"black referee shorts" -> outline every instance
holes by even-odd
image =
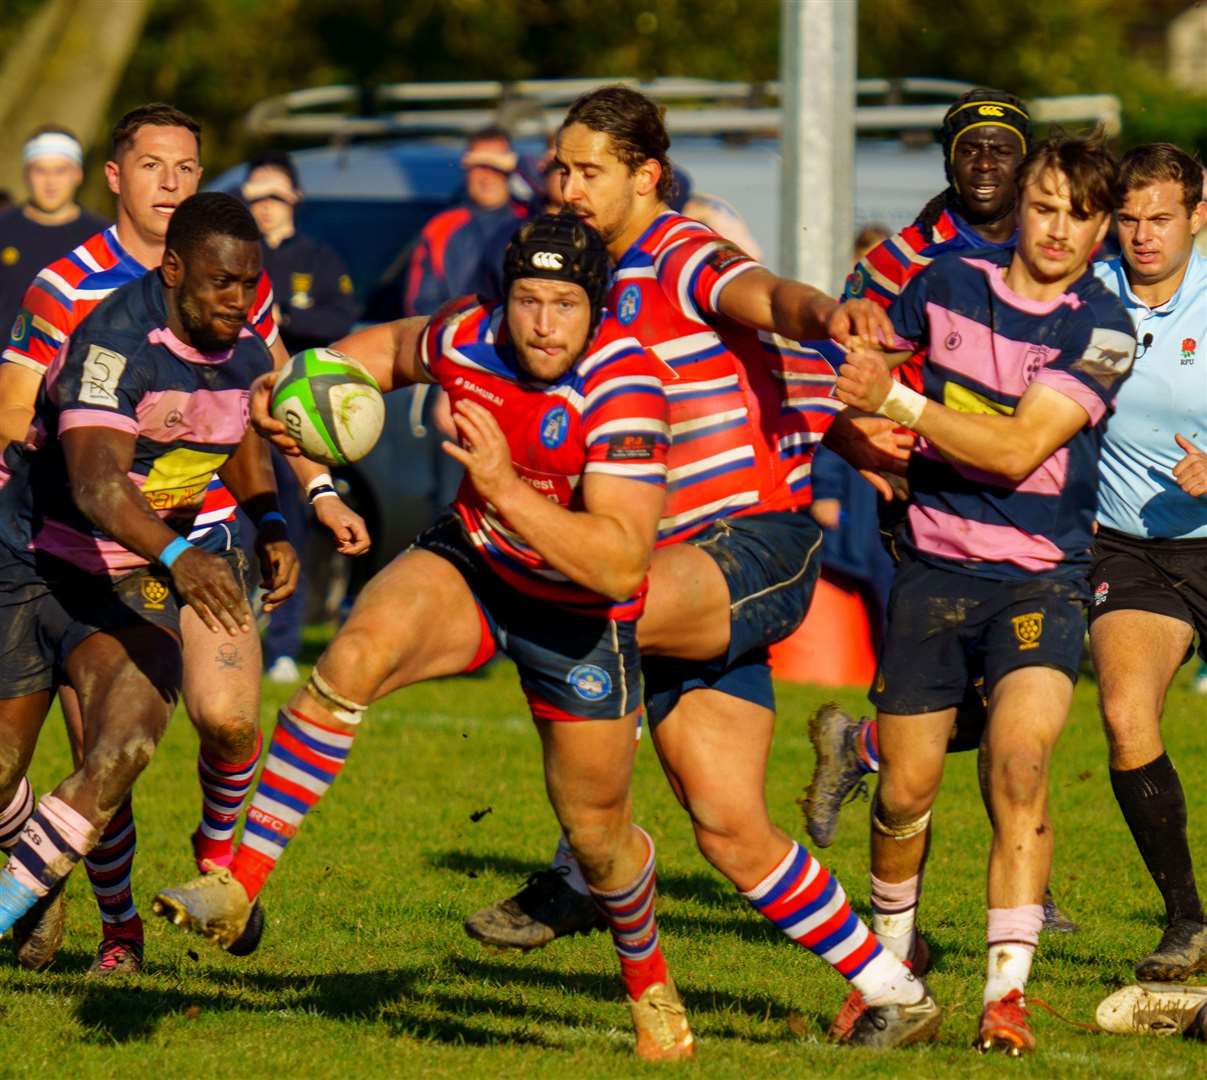
[[[1100,527],[1092,552],[1090,623],[1108,612],[1119,610],[1145,611],[1168,616],[1187,623],[1198,633],[1198,652],[1207,660],[1207,539],[1142,539]],[[1193,649],[1188,651],[1186,659],[1193,655]]]

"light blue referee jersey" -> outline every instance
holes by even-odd
[[[1184,453],[1173,438],[1179,432],[1207,453],[1207,259],[1196,251],[1192,253],[1183,282],[1172,298],[1162,306],[1151,309],[1135,296],[1127,281],[1122,257],[1095,264],[1094,273],[1122,300],[1134,324],[1139,343],[1151,334],[1149,347],[1138,346],[1132,370],[1117,394],[1116,410],[1107,424],[1101,449],[1098,522],[1104,526],[1138,538],[1207,538],[1207,497],[1192,498],[1181,491],[1171,472]]]

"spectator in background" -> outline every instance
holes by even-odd
[[[527,217],[527,207],[513,199],[509,180],[519,161],[505,130],[492,126],[472,135],[460,163],[465,173],[465,200],[435,215],[422,230],[409,263],[404,282],[403,310],[405,315],[430,315],[449,299],[474,292],[480,279],[483,258],[501,248],[497,242],[501,234],[504,246],[521,218]]]
[[[103,219],[84,210],[74,200],[83,178],[83,150],[75,136],[65,128],[45,126],[34,131],[23,145],[24,178],[29,197],[24,204],[0,211],[0,329],[6,334],[13,323],[27,288],[41,269],[69,252],[86,239],[105,228],[107,224]]]
[[[761,261],[764,254],[745,221],[735,207],[719,196],[704,192],[696,192],[690,176],[684,169],[672,163],[674,174],[674,187],[668,202],[672,209],[707,225],[724,238],[735,244],[754,261]]]
[[[302,197],[296,170],[288,154],[270,150],[252,159],[241,191],[262,234],[263,265],[270,278],[276,303],[274,313],[286,350],[292,355],[308,348],[325,346],[347,335],[358,316],[352,282],[340,257],[329,247],[295,229],[295,209]],[[289,542],[302,560],[302,574],[295,594],[271,613],[264,643],[266,676],[272,682],[291,683],[300,678],[297,666],[305,608],[305,549],[312,518],[294,474],[274,448],[273,461],[281,510],[286,517]],[[310,481],[309,490],[316,499],[334,491],[329,475],[323,474]]]

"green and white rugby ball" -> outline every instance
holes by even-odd
[[[284,423],[290,436],[297,441],[306,457],[330,465],[344,465],[364,457],[376,443],[384,427],[385,411],[383,396],[369,371],[357,361],[331,348],[311,348],[295,354],[277,374],[271,404],[272,417]]]

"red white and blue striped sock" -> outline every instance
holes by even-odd
[[[23,776],[11,801],[0,813],[0,850],[11,851],[16,844],[20,833],[33,811],[35,803],[32,787],[27,778]]]
[[[201,749],[198,755],[197,768],[202,794],[202,820],[193,837],[194,854],[199,866],[205,860],[220,866],[228,866],[233,856],[233,839],[235,827],[254,778],[262,746],[262,736],[257,732],[256,746],[252,755],[243,762],[229,763],[221,760]]]
[[[839,881],[795,841],[783,859],[760,884],[742,893],[759,912],[799,945],[804,946],[828,963],[862,993],[869,1004],[919,1001],[922,996],[921,986],[899,960],[885,950],[851,908]]]
[[[635,881],[618,890],[606,891],[590,888],[590,892],[598,908],[608,923],[622,970],[622,978],[629,997],[636,1001],[649,986],[656,983],[666,983],[668,976],[667,964],[660,948],[654,906],[656,891],[655,854],[653,840],[637,826],[633,826],[647,842],[649,854],[641,872]]]
[[[856,755],[859,763],[864,773],[878,772],[880,761],[878,741],[878,728],[876,719],[862,719],[859,725],[859,730],[856,736]]]
[[[332,729],[310,719],[287,706],[280,711],[263,770],[249,808],[242,838],[230,865],[231,874],[243,885],[252,900],[256,897],[306,815],[319,800],[342,770],[354,738],[352,733]]]
[[[133,814],[131,796],[127,797],[107,825],[84,862],[100,912],[104,937],[142,938],[142,924],[133,899],[131,885],[132,868],[137,846],[137,832]]]

